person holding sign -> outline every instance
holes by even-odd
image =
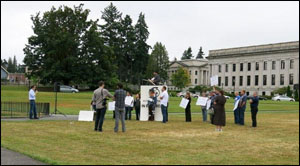
[[[239,102],[240,98],[239,92],[235,92],[235,97],[236,95],[234,103],[234,111],[233,109],[234,113],[234,120],[235,124],[238,124],[239,122],[239,111],[237,106]]]
[[[207,99],[205,105],[201,105],[202,111],[202,116],[203,122],[207,122],[207,108],[206,110],[207,104]],[[202,98],[203,97],[207,98],[206,94],[204,91],[202,94]]]
[[[185,109],[185,112],[186,122],[191,122],[191,106],[190,106],[192,98],[191,100],[191,97],[190,92],[187,92],[185,98],[189,101]]]
[[[222,132],[222,126],[225,126],[226,122],[225,112],[225,108],[226,98],[224,96],[224,91],[220,90],[221,91],[217,91],[218,96],[216,98],[215,96],[214,105],[214,113],[213,124],[216,125],[216,131]]]
[[[163,121],[161,122],[166,123],[167,121],[167,108],[168,104],[169,96],[167,92],[166,86],[163,86],[161,90],[162,90],[162,93],[160,97],[161,101],[161,108],[163,117]]]
[[[131,93],[129,92],[127,92],[127,96],[125,98],[125,112],[126,110],[125,120],[131,120],[131,111],[133,110],[133,106],[134,100]]]

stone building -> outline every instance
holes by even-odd
[[[188,87],[194,87],[198,85],[209,85],[210,83],[208,60],[206,59],[188,59],[184,60],[176,61],[171,62],[170,67],[168,71],[168,77],[171,78],[171,75],[175,73],[179,67],[183,67],[188,70],[191,79],[190,80],[190,86]],[[172,85],[170,80],[168,80],[167,84],[169,89],[171,90],[175,90],[177,89],[173,86]]]
[[[244,47],[230,48],[226,49],[210,50],[207,59],[209,60],[208,64],[210,73],[209,77],[216,75],[218,75],[219,81],[219,86],[228,92],[240,91],[244,88],[248,94],[257,91],[259,95],[271,95],[271,92],[279,88],[289,86],[292,88],[299,85],[299,41],[294,41],[292,42],[288,42]]]

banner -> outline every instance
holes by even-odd
[[[108,110],[110,111],[114,111],[115,109],[115,101],[111,102],[109,102],[108,105]]]
[[[198,97],[196,104],[196,105],[205,106],[206,106],[206,105],[208,98],[206,97]]]
[[[94,111],[81,111],[80,110],[79,115],[78,121],[93,121]]]
[[[141,104],[140,117],[140,121],[148,121],[149,117],[148,103],[149,97],[149,90],[152,89],[153,89],[157,98],[157,102],[155,111],[154,120],[157,121],[162,121],[162,115],[160,103],[160,99],[159,97],[162,92],[161,91],[161,90],[163,86],[159,85],[160,86],[152,85],[144,85],[142,86],[141,87]]]
[[[187,106],[189,102],[189,100],[185,98],[182,98],[182,99],[179,106],[185,109]]]
[[[218,85],[218,75],[214,75],[216,76],[212,76],[210,79],[211,82],[211,86]]]

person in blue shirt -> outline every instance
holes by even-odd
[[[252,123],[252,127],[257,127],[257,125],[256,116],[258,111],[259,97],[257,96],[257,92],[255,92],[254,91],[253,96],[250,100],[249,102],[250,102],[251,111]]]
[[[29,92],[30,109],[29,118],[32,119],[39,119],[37,116],[36,106],[35,102],[36,98],[36,94],[39,92],[36,90],[36,86],[34,85],[32,86],[31,87],[31,88]],[[32,117],[33,116],[35,117]]]
[[[247,97],[246,92],[247,91],[243,90],[241,92],[241,97],[239,101],[239,105],[238,107],[239,111],[238,109],[239,115],[239,123],[240,125],[244,125],[244,114],[246,109]]]
[[[238,106],[234,111],[234,120],[235,124],[238,124],[239,122],[239,113]],[[237,101],[238,103],[240,99],[240,97],[239,92],[235,92],[235,94],[236,98],[235,96],[234,107]]]

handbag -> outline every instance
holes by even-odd
[[[213,115],[214,115],[214,110],[212,108],[208,110],[208,114]]]

